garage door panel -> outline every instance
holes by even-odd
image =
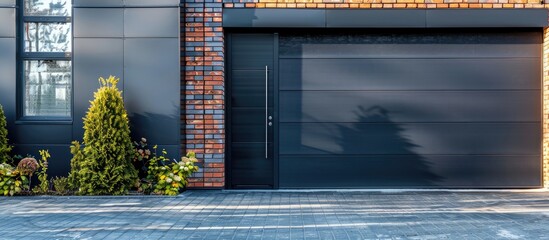
[[[424,44],[495,44],[542,44],[542,39],[539,31],[533,31],[529,29],[490,29],[486,28],[479,31],[475,29],[439,29],[435,30],[431,29],[403,29],[399,30],[391,29],[369,29],[368,33],[363,30],[334,31],[330,32],[324,30],[320,31],[301,31],[284,33],[280,35],[281,48],[289,47],[304,44],[326,44],[330,43],[353,44],[377,44],[381,43],[392,44],[408,44],[412,43],[417,44],[423,43]]]
[[[532,122],[538,122],[541,110],[540,91],[532,91],[280,91],[280,122],[287,122],[519,122],[523,121]],[[379,117],[380,111],[385,113],[386,117]]]
[[[511,59],[280,59],[280,90],[286,90],[469,90],[540,89],[539,76],[541,65],[539,58],[515,58]]]
[[[531,155],[540,153],[540,123],[534,123],[400,123],[280,123],[280,154],[337,154],[341,155],[364,154],[511,154],[524,154]]]
[[[305,33],[281,35],[280,40],[280,58],[286,58],[419,58],[442,58],[507,57],[526,57],[537,56],[541,50],[542,39],[539,32],[513,31],[497,31],[487,29],[482,32],[465,30],[456,31],[441,31],[437,32],[416,30],[412,32],[379,31],[370,31],[366,34],[362,32],[332,33]]]
[[[443,176],[439,184],[443,186],[448,185],[458,187],[476,186],[483,187],[499,187],[503,186],[512,187],[542,187],[542,181],[540,172],[541,166],[541,155],[524,155],[522,156],[425,156],[432,163],[431,167],[436,174]]]
[[[397,44],[343,44],[334,43],[330,44],[320,44],[316,45],[310,44],[305,44],[291,48],[282,52],[280,58],[373,58],[377,59],[382,58],[409,58],[413,59],[422,58],[484,58],[488,57],[493,58],[526,58],[536,56],[541,49],[539,44],[436,44]]]
[[[351,188],[372,187],[376,188],[393,187],[429,187],[433,188],[444,187],[453,187],[457,188],[466,187],[515,187],[519,188],[524,187],[541,186],[541,179],[539,174],[530,174],[540,169],[540,156],[518,156],[446,155],[377,155],[341,156],[335,155],[329,156],[317,155],[305,157],[286,156],[280,157],[280,187],[285,188]]]

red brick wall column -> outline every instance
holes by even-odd
[[[224,159],[225,128],[224,119],[225,108],[224,99],[224,50],[222,20],[222,3],[206,3],[201,0],[186,0],[181,14],[183,31],[182,32],[182,51],[184,58],[182,69],[182,118],[184,122],[182,132],[182,140],[185,151],[193,151],[197,153],[197,157],[200,161],[200,171],[196,173],[189,180],[188,188],[219,188],[224,186],[224,174],[225,170]]]

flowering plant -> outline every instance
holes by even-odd
[[[134,162],[137,161],[145,161],[149,159],[151,155],[151,151],[147,148],[148,144],[147,143],[147,139],[145,138],[141,138],[139,142],[134,141],[134,145],[136,149],[135,153]]]
[[[166,156],[167,154],[166,150],[162,150],[162,155],[157,155],[157,146],[153,146],[153,151],[147,165],[147,175],[145,179],[143,179],[139,190],[147,194],[152,193],[162,195],[177,195],[180,191],[187,183],[187,178],[194,172],[198,171],[198,167],[193,164],[198,161],[197,160],[194,153],[190,152],[184,157],[182,157],[181,161],[171,160]]]
[[[180,189],[187,185],[187,178],[194,172],[198,171],[198,167],[193,164],[197,161],[194,153],[190,152],[178,162],[174,160],[170,164],[161,167],[160,174],[157,180],[158,181],[155,188],[154,193],[158,194],[169,195],[177,195]]]

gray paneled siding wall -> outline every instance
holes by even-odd
[[[93,93],[98,87],[98,77],[113,75],[121,78],[119,86],[122,90],[132,126],[132,134],[135,139],[142,136],[147,137],[151,144],[158,144],[160,148],[165,148],[174,159],[180,155],[180,111],[179,107],[180,95],[179,0],[158,0],[154,1],[136,0],[73,0],[73,27],[73,122],[26,122],[16,121],[16,34],[15,1],[0,0],[0,102],[5,106],[10,128],[10,136],[20,154],[31,153],[38,156],[38,149],[49,149],[52,154],[49,174],[52,176],[68,174],[71,156],[69,150],[71,140],[81,140],[83,135],[82,120],[93,97]]]
[[[0,0],[0,103],[4,109],[8,123],[9,138],[14,140],[16,133],[16,125],[14,124],[16,119],[16,77],[17,66],[16,33],[16,15],[15,0]]]
[[[13,123],[15,119],[16,109],[16,89],[16,18],[15,0],[0,0],[0,104],[2,104],[4,108],[8,122]],[[9,131],[13,132],[14,127],[11,123]]]
[[[133,137],[137,139],[142,136],[147,138],[151,144],[158,144],[160,148],[165,148],[172,157],[178,157],[180,149],[180,91],[179,0],[74,0],[74,110],[73,139],[80,139],[83,133],[81,120],[98,85],[97,77],[115,75],[121,78],[119,86],[123,91],[126,107],[129,113]]]

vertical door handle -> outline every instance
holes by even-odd
[[[265,69],[265,158],[268,159],[268,126],[269,122],[268,115],[268,67],[266,64]]]

